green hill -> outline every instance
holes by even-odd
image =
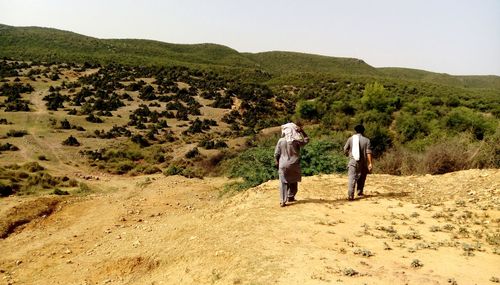
[[[332,57],[294,52],[272,51],[253,54],[249,53],[244,54],[249,58],[258,63],[259,67],[270,72],[281,74],[290,73],[314,72],[323,73],[334,73],[364,75],[377,75],[378,73],[377,69],[367,64],[363,60],[352,58],[346,58]]]
[[[150,40],[130,39],[99,39],[57,29],[37,27],[15,27],[0,24],[0,56],[20,60],[28,60],[64,62],[77,62],[118,63],[130,65],[137,65],[182,66],[213,69],[225,69],[242,77],[270,79],[267,75],[271,75],[275,82],[283,82],[293,78],[303,78],[309,81],[322,74],[340,76],[398,80],[423,82],[465,88],[477,88],[500,89],[500,76],[455,76],[414,69],[402,68],[374,68],[360,59],[333,57],[293,52],[274,51],[258,53],[242,53],[222,45],[205,43],[201,44],[173,44]],[[265,77],[258,77],[266,73]]]
[[[387,67],[385,68],[378,68],[379,71],[386,76],[399,79],[420,81],[460,87],[469,88],[489,88],[500,89],[500,77],[491,75],[477,76],[469,76],[465,75],[455,76],[443,73],[436,73],[423,70],[404,68]]]
[[[236,67],[254,67],[254,63],[236,51],[225,46],[213,44],[196,44],[192,45],[172,44],[149,40],[127,39],[99,39],[57,29],[34,27],[15,27],[0,25],[0,56],[26,60],[56,61],[97,62],[104,63],[117,62],[125,64],[142,65],[218,65]]]

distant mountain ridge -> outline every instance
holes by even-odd
[[[0,57],[4,57],[22,60],[57,61],[62,62],[90,62],[109,63],[113,62],[132,65],[178,65],[191,67],[214,68],[223,68],[247,70],[261,70],[276,76],[298,73],[331,73],[350,76],[362,76],[385,77],[434,83],[469,88],[487,88],[500,89],[500,76],[456,76],[406,68],[375,68],[359,59],[334,57],[294,52],[274,51],[255,53],[241,53],[227,46],[207,43],[201,44],[174,44],[151,40],[131,39],[100,39],[58,29],[38,27],[16,27],[0,24]]]

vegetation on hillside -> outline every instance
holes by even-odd
[[[58,142],[86,157],[88,165],[110,173],[135,175],[162,172],[168,175],[178,174],[190,177],[201,177],[214,173],[225,173],[230,176],[244,178],[237,188],[246,188],[276,177],[272,153],[277,137],[262,139],[258,134],[260,130],[298,119],[305,121],[312,140],[302,151],[303,175],[345,171],[346,158],[342,155],[342,146],[356,124],[363,123],[374,148],[377,172],[396,174],[441,173],[470,168],[500,167],[500,78],[495,76],[453,76],[416,70],[389,68],[376,69],[359,60],[285,52],[272,52],[256,54],[241,54],[226,47],[214,45],[176,45],[140,40],[100,40],[58,30],[39,28],[18,28],[0,25],[0,55],[31,61],[0,60],[0,112],[40,112],[30,99],[36,86],[49,86],[42,90],[45,107],[50,114],[60,114],[64,119],[51,119],[50,126],[56,132],[65,132],[65,138]],[[21,127],[11,125],[3,138],[15,138],[32,135]],[[248,138],[244,146],[232,146],[229,141],[244,136]],[[7,142],[2,150],[14,150],[19,147]],[[49,49],[40,39],[50,39],[54,44]],[[97,147],[88,140],[102,140],[103,144]],[[8,117],[1,119],[0,124],[12,124]],[[77,75],[70,81],[68,74]]]

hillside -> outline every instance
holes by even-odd
[[[359,59],[349,58],[344,58],[332,57],[292,52],[286,52],[274,51],[272,52],[265,52],[253,54],[245,53],[247,57],[258,63],[258,66],[263,69],[277,74],[296,73],[332,73],[356,75],[376,75],[378,74],[377,70]]]
[[[383,74],[395,78],[407,80],[424,81],[422,82],[436,83],[444,85],[454,86],[468,88],[485,88],[500,89],[500,77],[491,75],[489,76],[471,76],[461,75],[454,76],[442,73],[437,73],[421,70],[402,68],[386,67],[388,68],[376,68]]]
[[[360,59],[334,57],[292,52],[284,52],[278,51],[255,53],[241,53],[228,47],[216,44],[173,44],[149,40],[131,39],[100,39],[50,28],[34,27],[15,27],[0,24],[0,57],[6,57],[18,60],[28,60],[66,62],[118,63],[132,65],[183,66],[216,70],[230,70],[230,73],[241,73],[246,76],[258,70],[276,77],[289,74],[320,73],[353,76],[366,76],[376,78],[391,78],[397,80],[405,80],[431,83],[457,87],[476,88],[500,88],[500,76],[456,76],[403,68],[374,68]]]
[[[211,44],[198,44],[192,45],[172,44],[149,40],[131,39],[99,39],[81,35],[71,32],[48,28],[34,27],[15,27],[0,25],[0,55],[20,59],[31,60],[69,62],[93,62],[108,63],[115,62],[134,65],[192,65],[196,66],[205,65],[218,65],[240,67],[252,67],[254,64],[234,50],[221,45]]]
[[[103,189],[102,193],[70,198],[9,197],[0,200],[1,231],[9,223],[23,221],[21,226],[11,230],[7,238],[1,239],[0,284],[326,284],[491,284],[500,278],[499,268],[500,170],[471,170],[437,176],[418,176],[400,177],[385,175],[368,176],[366,197],[352,202],[345,201],[346,175],[328,175],[308,177],[301,183],[297,202],[281,209],[278,204],[278,182],[274,180],[233,196],[219,197],[226,178],[187,179],[180,177],[151,176],[132,178],[105,175],[91,184]]]

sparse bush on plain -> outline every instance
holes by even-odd
[[[70,146],[80,146],[80,144],[78,140],[74,137],[71,134],[67,139],[62,142],[63,145]]]
[[[29,134],[28,133],[26,130],[10,130],[7,132],[7,136],[10,137],[22,137]]]

